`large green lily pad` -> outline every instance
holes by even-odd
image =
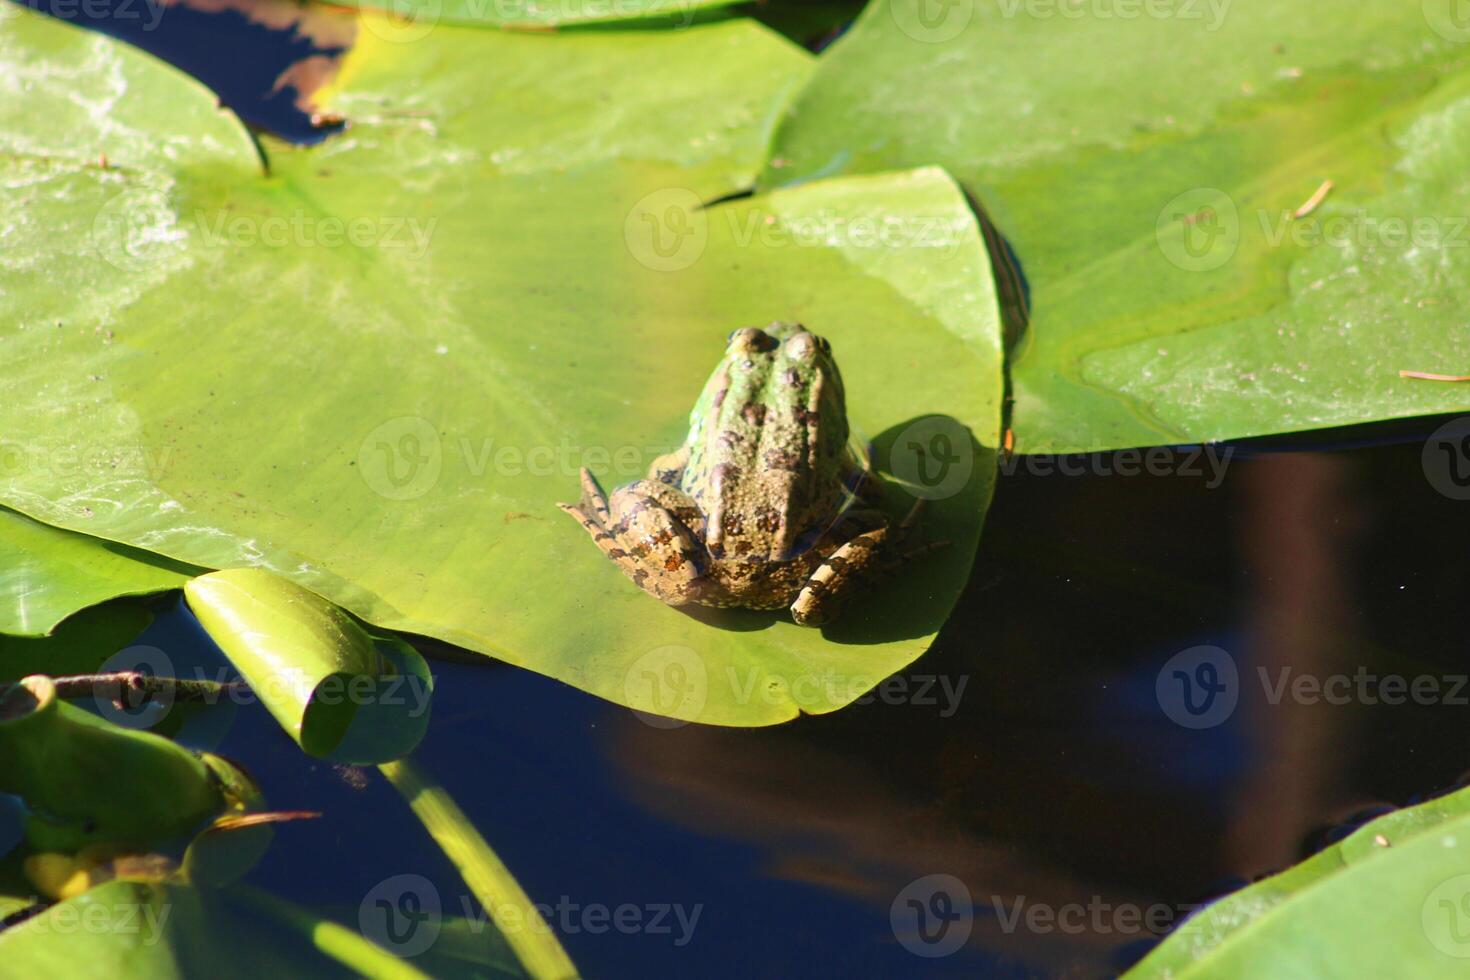
[[[45,525],[16,512],[0,508],[0,634],[48,636],[62,620],[79,610],[115,597],[159,592],[181,587],[193,571],[187,566],[134,549]]]
[[[263,565],[383,627],[427,634],[533,669],[632,707],[719,724],[762,724],[842,706],[922,653],[951,608],[969,568],[993,474],[1001,382],[996,302],[982,241],[961,191],[938,169],[846,179],[700,208],[751,184],[781,108],[809,73],[809,56],[755,23],[729,22],[675,32],[520,35],[442,27],[408,45],[363,30],[325,102],[351,120],[347,131],[310,150],[265,142],[268,176],[247,137],[197,84],[113,42],[23,13],[0,34],[0,77],[28,87],[26,99],[2,101],[0,164],[22,195],[5,197],[0,217],[26,267],[0,269],[0,341],[21,366],[0,380],[0,432],[32,452],[88,444],[150,462],[114,475],[31,467],[0,482],[0,499],[44,521],[212,568]],[[831,339],[845,374],[854,424],[877,441],[881,463],[931,497],[928,535],[952,541],[821,633],[759,616],[696,617],[659,605],[623,578],[554,502],[575,498],[579,464],[617,485],[679,439],[687,412],[732,327],[798,318]],[[117,79],[113,85],[78,88],[79,77]]]
[[[1363,0],[1348,17],[1334,0],[1074,4],[1047,0],[874,0],[854,29],[826,53],[778,136],[766,183],[930,164],[946,166],[978,201],[1013,245],[1031,289],[1031,323],[1011,365],[1017,447],[1024,451],[1079,451],[1250,436],[1470,408],[1470,386],[1399,378],[1399,370],[1470,373],[1470,332],[1464,328],[1463,299],[1470,276],[1470,93],[1470,30],[1453,17],[1453,0]],[[1320,206],[1299,220],[1291,216],[1329,179],[1335,185]]]
[[[1126,975],[1132,979],[1280,976],[1372,976],[1463,977],[1470,944],[1465,922],[1470,911],[1470,791],[1460,792],[1379,818],[1296,866],[1224,898],[1198,912]]]

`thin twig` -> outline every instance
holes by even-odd
[[[121,703],[125,693],[130,700],[144,696],[171,696],[175,702],[203,701],[210,702],[218,700],[221,695],[247,688],[243,682],[220,682],[201,679],[185,679],[154,676],[136,670],[85,675],[71,675],[52,678],[58,697],[66,699],[106,696]],[[0,684],[0,698],[17,686],[18,682]]]
[[[1306,202],[1296,209],[1293,216],[1299,220],[1309,215],[1322,203],[1335,186],[1333,181],[1329,179],[1323,182]]]
[[[1448,375],[1406,370],[1401,370],[1398,375],[1402,378],[1407,378],[1440,382],[1458,383],[1470,382],[1470,375]]]

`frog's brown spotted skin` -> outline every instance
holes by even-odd
[[[821,625],[882,559],[891,539],[887,520],[873,506],[882,490],[866,463],[850,450],[842,380],[827,342],[796,324],[774,323],[764,330],[749,327],[732,334],[725,354],[691,413],[689,434],[679,450],[653,461],[648,477],[606,495],[590,472],[583,469],[581,501],[559,506],[579,520],[597,545],[634,583],[666,603],[789,610],[797,624]],[[899,528],[911,526],[917,510]]]

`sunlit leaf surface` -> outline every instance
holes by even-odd
[[[364,29],[322,104],[350,120],[348,130],[309,150],[265,142],[268,174],[248,137],[197,84],[116,43],[25,13],[0,26],[0,166],[11,189],[0,201],[9,244],[0,273],[0,337],[11,366],[0,381],[0,431],[32,455],[92,448],[123,461],[111,472],[33,466],[0,480],[0,500],[41,520],[212,568],[264,566],[380,626],[439,637],[650,712],[721,724],[764,724],[842,706],[922,653],[950,610],[967,574],[990,489],[1001,399],[998,313],[986,252],[964,196],[942,171],[930,169],[820,182],[776,194],[717,203],[751,184],[781,109],[808,75],[810,57],[762,27],[742,20],[679,31],[507,34],[441,26],[409,44]],[[855,426],[877,444],[878,465],[931,498],[923,534],[951,545],[903,570],[823,632],[761,614],[693,615],[664,607],[631,585],[553,504],[575,498],[581,464],[614,485],[634,478],[683,434],[687,413],[732,327],[798,319],[833,341]]]

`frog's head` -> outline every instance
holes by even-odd
[[[728,360],[755,362],[768,361],[771,372],[778,374],[792,369],[804,379],[818,374],[834,377],[838,375],[830,344],[826,339],[809,331],[803,325],[776,321],[762,329],[753,327],[736,330],[729,336],[726,354]]]

